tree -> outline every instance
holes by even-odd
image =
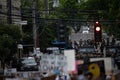
[[[4,23],[0,23],[0,60],[2,63],[3,68],[4,68],[4,64],[5,64],[10,61],[10,60],[17,52],[17,42],[21,37],[20,30],[18,26],[8,24]]]

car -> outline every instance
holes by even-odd
[[[106,46],[106,51],[108,51],[112,53],[116,53],[117,49],[117,47],[115,46]]]
[[[33,71],[39,70],[38,69],[38,67],[37,62],[36,62],[34,57],[29,57],[27,58],[23,58],[21,62],[23,65],[21,66],[21,70],[30,71],[28,70]]]

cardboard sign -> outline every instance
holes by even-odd
[[[42,72],[53,72],[57,67],[60,71],[61,70],[65,72],[67,71],[67,60],[66,56],[62,55],[58,55],[50,54],[51,55],[47,54],[46,56],[46,54],[42,56],[41,59],[40,64],[42,65],[40,65]]]

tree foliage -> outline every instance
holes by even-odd
[[[51,42],[53,41],[55,37],[56,31],[55,31],[57,26],[55,21],[50,21],[52,22],[47,21],[47,18],[56,19],[56,18],[61,19],[69,19],[92,20],[98,19],[99,20],[108,20],[113,21],[115,22],[108,22],[108,24],[105,23],[104,25],[102,22],[102,25],[105,31],[109,34],[114,34],[114,36],[119,37],[120,37],[120,23],[114,21],[120,19],[120,9],[119,4],[120,6],[120,1],[118,0],[112,0],[114,1],[108,0],[80,0],[80,3],[78,3],[78,0],[59,0],[60,2],[60,3],[59,7],[55,7],[55,8],[52,7],[53,3],[53,0],[48,0],[49,6],[49,10],[51,11],[46,11],[45,9],[45,5],[44,0],[38,0],[38,15],[40,16],[37,16],[38,20],[38,22],[37,22],[39,26],[38,32],[39,38],[39,45],[40,47],[44,47],[51,46]],[[25,44],[29,44],[33,43],[32,26],[32,21],[31,17],[27,19],[29,24],[28,25],[27,27],[24,27],[25,32],[24,35],[24,40]],[[32,15],[32,0],[22,0],[22,7],[24,8],[28,8],[30,9],[26,12],[24,13],[28,13],[25,15]],[[87,14],[86,14],[80,11],[82,10],[84,11],[88,11]],[[50,13],[46,16],[45,17],[45,12],[46,12]],[[72,24],[73,23],[69,24],[71,26]],[[32,29],[29,29],[30,28]]]
[[[50,46],[52,41],[54,40],[55,36],[54,37],[55,33],[55,28],[52,26],[56,25],[54,23],[50,23],[46,20],[44,18],[46,17],[45,14],[45,9],[44,0],[38,0],[37,6],[37,10],[36,15],[37,15],[36,17],[37,23],[36,21],[37,25],[37,30],[38,36],[37,40],[38,38],[39,47],[41,48],[45,47],[43,48]],[[28,1],[30,0],[22,0],[23,15],[26,15],[24,16],[23,17],[23,21],[25,18],[28,22],[29,23],[25,26],[23,26],[23,44],[34,44],[33,37],[34,36],[33,33],[33,28],[32,13],[33,9],[32,8],[32,0]],[[49,18],[54,16],[50,15],[48,16],[47,17]],[[27,8],[29,9],[26,9]],[[30,16],[27,16],[28,15]]]
[[[3,63],[5,61],[9,61],[9,60],[13,55],[17,53],[17,40],[18,42],[21,37],[20,31],[18,26],[8,24],[0,23],[0,59]]]
[[[112,0],[86,0],[88,1],[84,2],[80,5],[81,7],[81,9],[88,10],[95,10],[96,14],[97,15],[89,15],[90,18],[93,17],[96,19],[97,18],[99,20],[108,20],[112,22],[106,22],[109,24],[103,24],[103,26],[106,31],[109,35],[113,34],[115,37],[120,38],[120,23],[116,21],[120,19],[120,15],[119,12],[120,14],[120,9],[119,4],[120,6],[120,1],[118,0],[110,1]]]

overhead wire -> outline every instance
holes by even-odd
[[[64,21],[73,21],[84,22],[88,21],[89,22],[94,22],[96,20],[86,20],[74,19],[66,19],[54,18],[55,19],[51,18],[43,18],[34,17],[30,16],[32,17],[27,17],[26,15],[26,17],[23,15],[25,18],[36,18],[41,20],[42,19],[42,20],[51,21],[63,20]],[[113,23],[116,22],[120,22],[120,20],[98,20],[101,22],[109,22]],[[10,14],[13,16],[21,17],[21,15],[19,14]],[[0,15],[1,14],[7,15],[7,13],[0,11]],[[15,17],[12,19],[22,19],[20,18],[15,18]]]
[[[31,18],[35,18],[33,17],[32,16],[32,10],[34,9],[28,8],[19,8],[14,6],[10,7],[12,8],[12,11],[16,11],[17,13],[17,10],[19,14],[13,13],[11,13],[11,16],[22,17],[24,17],[24,19]],[[78,13],[79,12],[83,12],[84,15],[89,14],[97,14],[94,12],[97,12],[97,10],[77,10]],[[87,20],[73,19],[60,19],[66,21],[72,21],[70,20],[75,21],[86,22],[87,21],[92,22],[95,20]],[[51,18],[46,18],[42,17],[44,18],[40,17],[36,17],[36,19],[42,19],[50,21],[51,19],[51,21],[60,20],[59,18],[55,19],[56,18],[52,19],[54,18],[49,19]],[[102,22],[120,22],[120,20],[115,21],[117,20],[99,20]],[[74,13],[75,11],[76,13],[76,10],[71,10],[73,9],[69,10],[58,10],[60,11],[64,11],[62,12],[66,11],[69,12],[69,11]],[[0,11],[0,14],[8,15],[7,12]],[[48,10],[47,11],[58,11],[55,9],[50,9]],[[41,12],[46,11],[47,10],[38,10],[37,12]],[[7,10],[8,9],[4,6],[6,5],[2,6],[5,7],[2,9],[6,10],[5,9]],[[20,18],[13,18],[16,19],[22,19]],[[23,14],[21,16],[21,12],[25,14]],[[29,18],[28,15],[27,14],[29,14]],[[26,11],[27,10],[29,11]],[[38,14],[39,13],[37,13],[37,14]]]

